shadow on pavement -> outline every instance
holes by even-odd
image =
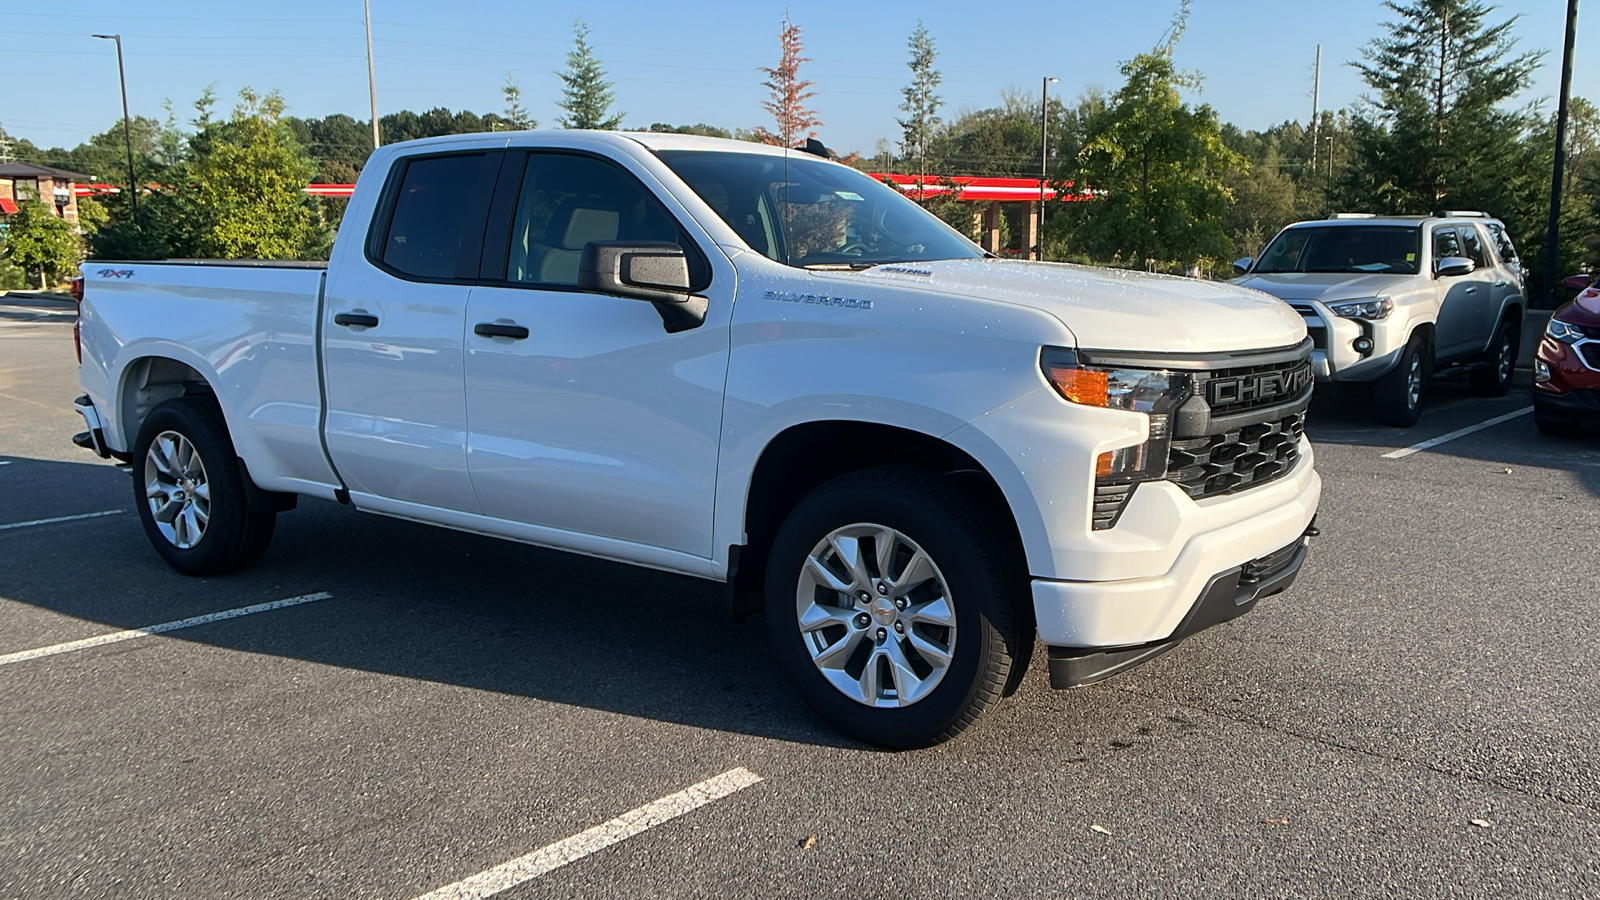
[[[114,628],[131,628],[313,591],[332,592],[330,601],[165,635],[220,647],[437,682],[706,728],[819,745],[858,747],[820,722],[799,700],[770,656],[762,619],[729,622],[720,584],[356,512],[329,502],[302,499],[300,509],[281,515],[273,545],[256,567],[221,579],[190,579],[169,570],[149,548],[134,514],[0,532],[0,556],[19,562],[0,567],[0,597]],[[129,506],[127,476],[103,466],[0,457],[0,492],[19,475],[61,497],[118,496]],[[5,511],[0,524],[34,518]],[[87,636],[79,629],[60,640]]]

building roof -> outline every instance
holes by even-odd
[[[0,178],[23,178],[47,176],[52,178],[78,182],[86,182],[92,180],[91,176],[54,167],[22,162],[0,164]]]

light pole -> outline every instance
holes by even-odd
[[[1045,222],[1047,180],[1048,176],[1048,83],[1059,82],[1058,78],[1046,76],[1042,78],[1041,127],[1041,167],[1037,249],[1037,259],[1043,260],[1043,234]]]
[[[376,101],[375,78],[372,47],[370,7],[370,0],[363,0],[365,24],[366,45],[369,80],[369,91],[372,137],[375,151],[380,145],[379,122]]]
[[[1548,224],[1543,283],[1539,300],[1542,305],[1554,306],[1554,290],[1557,274],[1560,215],[1566,150],[1565,144],[1569,112],[1570,86],[1572,72],[1578,5],[1578,0],[1569,0],[1568,5],[1555,140],[1550,209]]]
[[[92,34],[92,38],[113,40],[116,44],[121,92],[129,189],[130,193],[131,215],[137,227],[138,221],[137,204],[138,190],[134,167],[134,160],[131,136],[131,127],[128,106],[122,48],[120,34]]]

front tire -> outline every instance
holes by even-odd
[[[1501,322],[1494,335],[1487,365],[1473,370],[1469,374],[1471,388],[1478,396],[1491,397],[1506,396],[1511,386],[1517,357],[1520,334],[1507,319]]]
[[[160,403],[145,418],[131,452],[135,504],[147,537],[163,560],[182,574],[202,577],[224,574],[254,563],[268,547],[275,525],[275,511],[252,512],[248,506],[242,470],[219,410],[201,398],[185,397]]]
[[[1424,335],[1418,332],[1412,334],[1394,369],[1378,380],[1374,386],[1374,398],[1378,418],[1381,423],[1392,427],[1409,428],[1419,420],[1427,384],[1431,376],[1432,362],[1431,350]]]
[[[858,739],[891,749],[920,748],[947,740],[970,726],[981,712],[1000,698],[1023,652],[1019,605],[1025,602],[1002,564],[1003,554],[975,508],[943,478],[916,468],[884,467],[847,474],[820,487],[797,505],[777,534],[768,562],[765,609],[769,632],[779,660],[810,707],[837,730]]]

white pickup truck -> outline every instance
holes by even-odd
[[[1312,385],[1308,331],[1297,312],[1263,293],[1196,280],[993,258],[886,185],[848,167],[801,152],[690,136],[573,132],[455,136],[383,147],[367,163],[328,263],[91,262],[84,265],[80,319],[82,446],[130,462],[138,514],[157,552],[179,572],[211,576],[249,565],[265,551],[277,516],[304,494],[369,511],[726,582],[734,615],[765,609],[775,655],[820,716],[851,736],[894,748],[946,740],[1017,685],[1040,637],[1055,687],[1083,685],[1125,670],[1287,588],[1306,557],[1321,486],[1302,427]]]

